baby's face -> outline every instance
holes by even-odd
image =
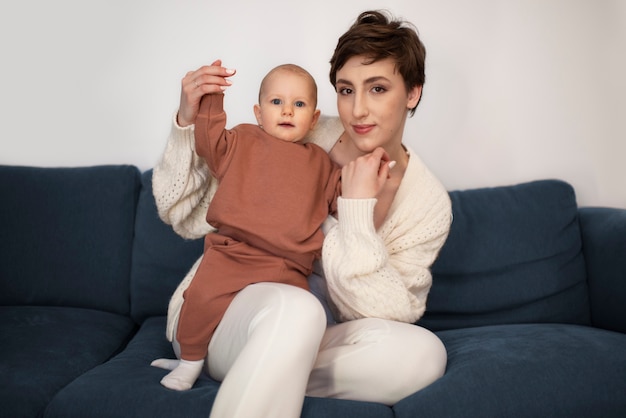
[[[319,111],[316,110],[316,99],[310,83],[303,75],[289,71],[280,71],[268,78],[261,94],[259,105],[255,106],[255,113],[258,123],[268,134],[285,141],[296,142],[301,141],[315,125],[319,116]]]

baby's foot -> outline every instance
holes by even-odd
[[[160,384],[170,389],[180,391],[189,390],[193,385],[199,376],[202,370],[204,360],[192,361],[182,360],[181,358],[179,365],[162,379]]]
[[[177,359],[171,359],[162,358],[154,360],[151,364],[151,366],[157,367],[163,369],[170,370],[170,371],[175,369],[180,363],[181,362]]]

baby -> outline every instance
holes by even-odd
[[[185,293],[176,335],[181,351],[179,365],[160,381],[164,386],[176,390],[189,390],[201,373],[211,338],[233,298],[246,286],[261,282],[280,282],[308,289],[307,280],[315,260],[320,257],[323,235],[320,227],[328,215],[336,212],[336,201],[340,193],[341,169],[332,162],[324,150],[313,144],[303,143],[303,139],[316,124],[321,114],[317,107],[317,86],[312,76],[300,66],[285,64],[272,69],[261,82],[258,104],[253,107],[258,125],[242,124],[227,130],[222,93],[208,94],[203,97],[195,124],[195,147],[197,154],[205,159],[211,173],[220,183],[208,209],[206,219],[217,231],[206,235],[203,258],[193,279]]]

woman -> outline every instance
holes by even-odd
[[[262,283],[248,286],[234,298],[209,345],[207,372],[222,383],[211,412],[213,417],[300,416],[304,395],[379,402],[391,405],[444,375],[447,354],[441,341],[429,331],[412,324],[422,316],[432,280],[429,270],[448,234],[452,216],[448,193],[413,151],[401,144],[407,116],[415,111],[423,88],[425,51],[414,28],[404,22],[394,21],[378,11],[362,13],[352,27],[340,38],[331,61],[330,79],[336,90],[341,127],[335,119],[325,119],[310,140],[322,146],[342,169],[342,196],[338,201],[338,218],[326,221],[323,251],[323,272],[331,310],[339,323],[327,326],[321,302],[310,292],[291,286]],[[198,238],[210,231],[204,218],[207,206],[218,185],[208,174],[206,166],[193,150],[193,125],[202,95],[228,87],[227,77],[235,73],[217,62],[189,73],[182,80],[181,103],[162,161],[155,167],[153,185],[160,216],[184,237]],[[183,294],[197,267],[197,262],[173,295],[168,314],[168,337],[179,352],[174,337]],[[171,369],[177,362],[160,359],[152,364]],[[318,285],[324,279],[312,276],[311,283]],[[388,161],[396,161],[390,171]]]

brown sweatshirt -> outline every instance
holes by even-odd
[[[203,97],[195,128],[196,152],[206,160],[212,175],[218,179],[219,187],[209,207],[206,220],[220,233],[282,257],[290,259],[310,269],[314,260],[320,256],[323,237],[320,227],[329,214],[336,212],[336,200],[340,193],[340,170],[330,159],[324,150],[313,144],[292,143],[275,138],[267,134],[258,125],[242,124],[230,130],[225,129],[226,115],[223,109],[223,94],[214,94]]]

